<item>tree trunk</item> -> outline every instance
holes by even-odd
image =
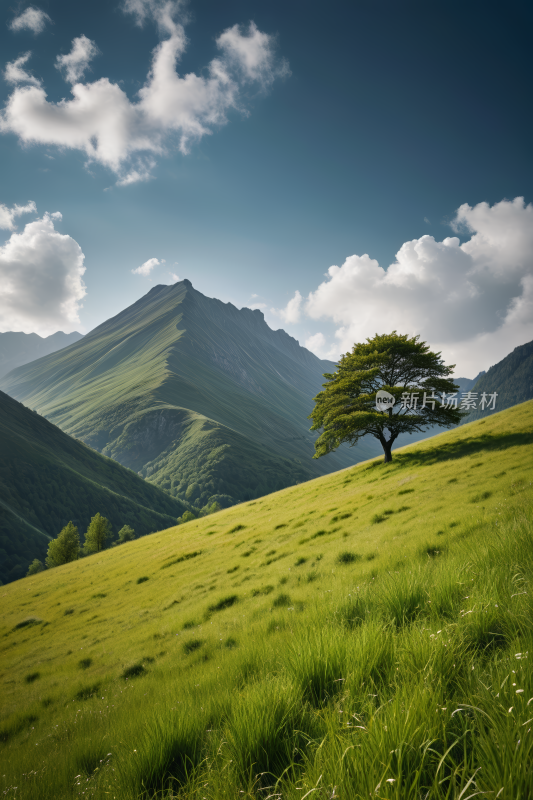
[[[382,444],[384,451],[384,463],[388,463],[392,461],[392,456],[391,451],[392,443],[390,442],[383,441]]]

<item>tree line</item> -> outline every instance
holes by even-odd
[[[71,521],[61,530],[58,536],[49,543],[45,563],[35,558],[29,566],[27,576],[39,573],[45,569],[50,569],[77,560],[81,557],[100,552],[106,548],[112,537],[111,524],[107,518],[98,513],[93,516],[86,532],[83,546],[81,542],[78,527]],[[200,510],[187,510],[181,517],[177,518],[177,523],[181,524],[216,512],[222,509],[216,501],[210,506]],[[128,525],[124,525],[119,531],[117,541],[111,542],[112,546],[116,546],[136,538],[134,529]]]

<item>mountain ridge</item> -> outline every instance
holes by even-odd
[[[17,399],[36,408],[55,424],[183,500],[203,505],[214,496],[225,495],[229,504],[258,496],[350,465],[377,452],[372,443],[358,447],[357,457],[346,448],[319,461],[313,460],[314,440],[307,417],[323,381],[323,374],[335,368],[334,362],[322,361],[282,330],[272,331],[259,310],[243,309],[199,293],[187,279],[171,286],[154,286],[144,297],[106,321],[58,355],[52,354],[33,366],[17,368],[1,381],[1,387]]]

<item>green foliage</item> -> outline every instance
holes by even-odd
[[[185,505],[132,472],[61,431],[46,419],[0,391],[0,437],[2,452],[0,460],[0,582],[6,583],[25,577],[31,562],[36,559],[44,563],[49,543],[71,519],[80,532],[86,530],[97,508],[116,529],[121,528],[126,518],[139,536],[174,525],[176,517],[185,510]]]
[[[80,551],[80,541],[78,528],[70,521],[61,531],[57,538],[49,543],[46,561],[46,567],[51,568],[56,567],[78,559]]]
[[[121,544],[125,542],[135,540],[135,530],[128,525],[124,525],[118,533],[118,539],[117,544]]]
[[[177,523],[180,524],[195,520],[197,516],[194,512],[188,509],[184,512],[182,516],[177,519]]]
[[[379,440],[384,450],[386,463],[391,460],[391,447],[400,434],[419,432],[430,426],[450,427],[459,423],[464,416],[464,412],[447,408],[438,400],[434,400],[434,408],[428,404],[422,409],[422,403],[414,410],[400,403],[403,393],[418,392],[421,399],[425,391],[429,397],[436,392],[452,393],[458,388],[449,377],[455,367],[445,366],[438,353],[431,352],[428,345],[417,337],[394,333],[386,335],[378,335],[354,346],[352,352],[342,356],[335,373],[326,373],[324,388],[315,398],[315,408],[309,417],[314,421],[311,430],[323,431],[315,443],[315,459],[331,452],[345,442],[355,446],[364,435],[370,435]],[[394,396],[396,404],[385,411],[377,411],[375,407],[376,392],[382,389]]]
[[[90,524],[85,535],[84,552],[87,554],[97,553],[105,549],[109,538],[111,537],[111,526],[109,520],[98,513],[91,518]]]
[[[43,571],[45,568],[44,564],[37,558],[33,560],[28,569],[27,576],[33,575]]]

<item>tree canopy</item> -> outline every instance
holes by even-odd
[[[118,533],[118,540],[115,544],[121,544],[127,541],[131,541],[135,539],[135,530],[128,525],[124,525]]]
[[[425,430],[429,426],[449,427],[459,423],[466,413],[461,410],[457,395],[458,387],[450,377],[455,365],[446,366],[438,353],[432,352],[426,343],[419,341],[419,336],[410,337],[394,331],[390,334],[377,335],[363,343],[355,344],[351,352],[341,356],[336,372],[323,374],[327,380],[322,391],[314,398],[315,407],[309,418],[313,420],[311,430],[322,431],[315,443],[315,459],[334,450],[344,441],[354,446],[364,435],[371,435],[379,440],[383,448],[386,462],[392,459],[391,448],[399,434]]]
[[[98,513],[92,518],[85,536],[84,552],[87,554],[95,553],[105,549],[108,539],[111,535],[111,525],[108,519]]]
[[[70,521],[61,531],[56,539],[52,540],[49,544],[46,560],[46,565],[49,569],[75,560],[79,558],[80,542],[78,528]]]

